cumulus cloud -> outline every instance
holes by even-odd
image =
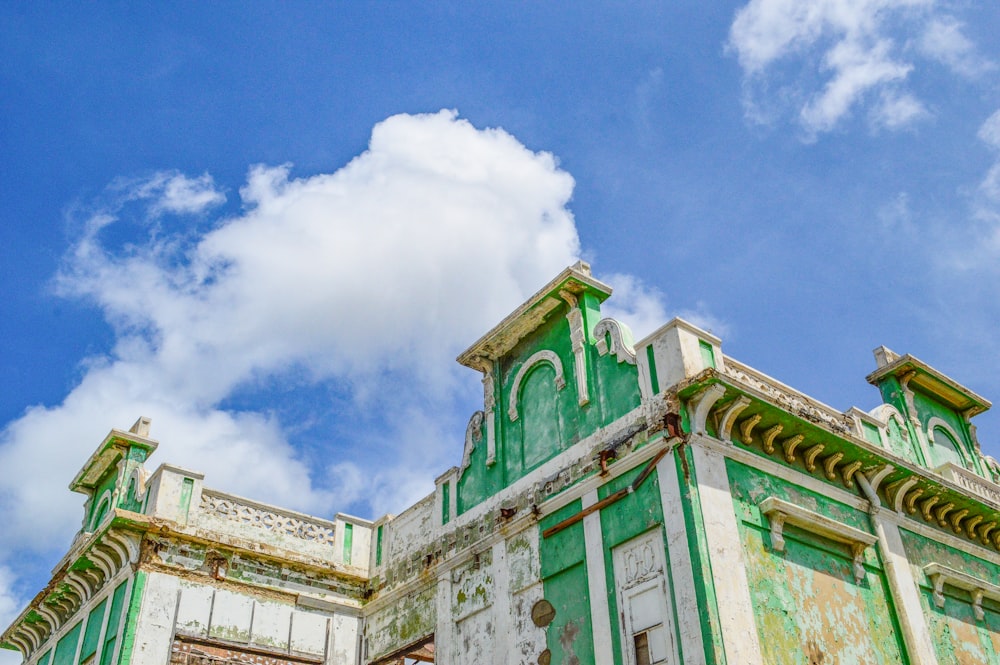
[[[334,466],[327,477],[288,442],[286,426],[273,412],[228,410],[223,402],[239,390],[251,390],[292,371],[308,382],[335,381],[379,409],[391,402],[397,410],[361,442],[387,459],[419,412],[450,401],[457,384],[454,355],[558,271],[578,258],[579,242],[568,204],[575,183],[550,154],[530,151],[501,129],[479,130],[450,111],[435,114],[391,117],[374,127],[368,150],[335,172],[294,179],[290,166],[253,166],[241,191],[242,212],[213,222],[209,231],[197,232],[170,216],[202,214],[225,201],[209,174],[194,178],[171,172],[111,184],[106,200],[89,212],[54,284],[59,294],[96,303],[114,329],[116,343],[107,355],[84,360],[80,383],[57,405],[32,407],[0,430],[0,507],[7,516],[0,560],[9,559],[15,544],[22,552],[64,549],[79,524],[81,499],[64,490],[68,481],[111,426],[128,427],[140,414],[153,417],[153,435],[165,443],[156,459],[206,471],[209,485],[320,514],[344,507],[333,502],[357,498],[360,481],[348,465]],[[415,498],[417,484],[429,491],[429,469],[450,449],[441,431],[411,455],[425,461],[411,464],[386,503]],[[149,234],[122,247],[106,240],[125,216],[146,219]],[[346,457],[361,470],[367,463],[360,448]]]
[[[9,568],[0,565],[0,631],[7,627],[17,616],[22,606],[21,600],[11,591],[14,581],[14,576]],[[19,665],[22,660],[20,652],[0,649],[0,665]]]
[[[167,461],[205,472],[207,485],[324,516],[338,510],[377,514],[398,510],[431,491],[433,476],[459,459],[469,396],[479,400],[478,375],[454,363],[455,355],[581,254],[570,203],[574,182],[549,153],[530,151],[502,129],[478,129],[449,110],[433,114],[394,116],[374,126],[368,150],[334,172],[294,178],[291,165],[252,167],[239,193],[241,208],[198,227],[186,221],[192,214],[203,218],[227,199],[208,174],[192,178],[173,171],[111,184],[105,198],[84,214],[79,232],[54,283],[57,294],[94,303],[115,331],[115,343],[107,354],[83,360],[81,379],[60,404],[32,407],[0,430],[0,509],[6,515],[0,565],[28,552],[63,552],[80,523],[82,499],[66,492],[65,485],[111,427],[127,428],[140,414],[153,417],[153,436],[163,442],[151,464]],[[347,395],[348,411],[320,452],[292,444],[289,433],[311,425],[287,422],[261,402],[269,386],[291,377],[307,385],[326,384]],[[615,277],[617,311],[641,332],[665,320],[660,294],[625,275]],[[112,241],[125,218],[147,224],[142,238],[125,243]],[[10,579],[0,578],[0,611],[10,601]],[[239,410],[231,402],[238,394],[258,395]]]
[[[808,141],[837,127],[854,109],[867,106],[872,127],[894,130],[904,128],[930,115],[923,103],[904,88],[916,66],[915,55],[939,62],[966,76],[988,70],[990,64],[978,55],[974,45],[963,35],[961,22],[941,12],[935,0],[820,0],[812,3],[793,0],[752,0],[735,14],[727,46],[735,53],[744,73],[745,101],[749,117],[758,122],[770,121],[792,109]],[[916,49],[893,33],[899,25],[916,25],[922,34]],[[788,66],[797,59],[800,67]]]

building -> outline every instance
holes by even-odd
[[[880,391],[883,404],[872,411],[837,411],[723,354],[721,340],[677,318],[637,343],[624,325],[599,313],[611,290],[581,264],[568,268],[460,356],[459,362],[483,374],[484,407],[469,420],[461,462],[437,478],[435,492],[402,513],[371,522],[344,515],[325,521],[206,489],[201,475],[164,464],[148,475],[144,463],[156,446],[143,418],[128,432],[112,431],[70,486],[88,497],[82,531],[46,586],[0,638],[5,647],[20,649],[28,665],[261,663],[346,665],[430,662],[449,664],[867,664],[1000,663],[1000,466],[982,454],[970,418],[990,407],[988,401],[912,356],[876,349],[876,369],[866,379]]]

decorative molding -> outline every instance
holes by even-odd
[[[559,295],[569,306],[566,316],[570,329],[570,335],[574,357],[574,364],[578,395],[578,403],[582,407],[590,402],[589,396],[587,362],[585,345],[586,339],[584,328],[583,315],[579,305],[577,296],[567,290],[560,290]]]
[[[740,424],[740,429],[743,443],[750,446],[752,442],[753,431],[756,426],[762,420],[762,416],[759,414],[755,414],[743,420]]]
[[[496,384],[494,379],[495,363],[491,361],[483,361],[483,371],[484,375],[482,380],[484,392],[484,416],[486,424],[487,451],[486,466],[492,466],[496,460],[496,437],[495,426]]]
[[[828,480],[833,481],[836,479],[836,467],[840,461],[844,458],[844,453],[839,451],[830,455],[823,460],[823,466],[825,474]]]
[[[334,545],[335,527],[334,523],[257,504],[224,493],[206,490],[202,492],[200,510],[214,517],[249,525],[302,540],[314,542],[330,546]]]
[[[854,420],[849,416],[835,410],[737,361],[727,356],[722,374],[752,389],[770,401],[792,414],[825,426],[835,433],[843,435],[848,435],[854,432]]]
[[[751,399],[741,395],[730,403],[725,409],[719,419],[719,438],[724,441],[731,441],[732,429],[739,414],[751,404]]]
[[[950,463],[946,463],[933,470],[938,474],[949,480],[965,490],[989,502],[995,507],[1000,505],[1000,486],[960,466]]]
[[[476,444],[482,440],[482,428],[484,421],[485,415],[483,411],[477,411],[472,414],[467,425],[465,436],[465,442],[462,461],[459,471],[459,478],[463,474],[464,470],[470,466],[471,460],[471,456],[475,448]]]
[[[816,457],[825,449],[825,445],[823,443],[814,445],[807,450],[804,456],[806,468],[809,472],[814,472],[816,469]]]
[[[851,548],[855,581],[859,583],[865,577],[864,562],[864,551],[878,540],[876,536],[847,525],[807,509],[774,497],[768,497],[759,504],[759,509],[768,519],[770,525],[771,543],[775,551],[785,552],[785,544],[783,529],[785,524],[790,524],[830,540],[848,544]]]
[[[943,592],[943,588],[945,584],[968,591],[972,597],[972,605],[977,620],[982,621],[986,617],[981,603],[984,597],[1000,601],[1000,586],[996,585],[963,572],[958,571],[938,563],[933,562],[924,566],[923,570],[932,583],[934,603],[939,608],[944,607],[945,599]]]
[[[631,341],[631,333],[626,325],[612,318],[605,318],[598,322],[594,329],[593,333],[596,339],[596,348],[601,357],[612,352],[620,363],[636,364],[636,353]],[[608,343],[609,337],[611,342],[610,347]]]
[[[946,421],[937,416],[933,416],[928,420],[926,428],[926,434],[928,442],[931,446],[940,445],[935,441],[934,430],[939,427],[948,433],[955,445],[958,454],[965,464],[969,463],[967,452],[965,450],[964,438],[959,435]]]
[[[885,491],[890,504],[895,512],[901,512],[904,508],[904,500],[908,492],[916,485],[919,480],[917,476],[910,476],[901,480],[891,483],[886,486]]]
[[[765,453],[769,455],[774,454],[774,441],[784,428],[781,424],[777,424],[765,431],[763,440],[762,441],[762,446]]]
[[[109,583],[139,560],[141,536],[132,532],[113,530],[88,537],[69,561],[88,561],[95,567],[91,569],[72,570],[67,564],[56,573],[49,587],[50,594],[37,596],[0,638],[0,643],[6,641],[18,647],[23,655],[26,662],[84,608],[107,587]],[[36,618],[29,620],[33,612]]]
[[[799,433],[781,441],[782,448],[784,452],[785,459],[788,463],[792,463],[796,461],[795,451],[799,444],[804,440],[804,436]]]
[[[723,385],[717,383],[708,386],[700,391],[691,398],[689,402],[689,412],[691,416],[691,422],[693,433],[698,434],[706,434],[705,426],[709,413],[716,402],[724,396],[726,389]]]
[[[524,362],[518,370],[511,384],[508,409],[508,416],[512,422],[517,420],[519,416],[518,409],[519,392],[521,382],[528,372],[537,364],[544,362],[550,363],[555,371],[555,387],[560,392],[565,386],[565,380],[562,363],[558,355],[550,350],[540,350],[535,353]]]

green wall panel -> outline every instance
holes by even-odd
[[[99,644],[101,627],[102,627],[104,615],[107,608],[107,599],[104,599],[96,606],[91,611],[88,616],[80,657],[81,662],[95,653]]]
[[[52,665],[74,665],[82,627],[82,622],[79,622],[59,640],[55,648],[52,663]]]

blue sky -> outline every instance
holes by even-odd
[[[400,508],[431,490],[433,477],[460,459],[465,421],[482,400],[477,375],[453,363],[456,355],[561,268],[581,256],[617,291],[610,306],[640,334],[678,314],[719,333],[726,352],[839,409],[875,407],[879,395],[864,380],[878,344],[918,356],[984,396],[998,398],[1000,220],[1000,15],[990,4],[925,0],[757,0],[723,3],[386,3],[154,5],[5,3],[0,9],[0,371],[0,511],[11,517],[0,547],[0,624],[38,591],[79,525],[81,500],[64,487],[108,430],[149,415],[161,446],[151,464],[168,461],[205,471],[209,485],[323,515],[344,511],[370,517]],[[977,417],[983,450],[1000,458],[1000,416]]]

